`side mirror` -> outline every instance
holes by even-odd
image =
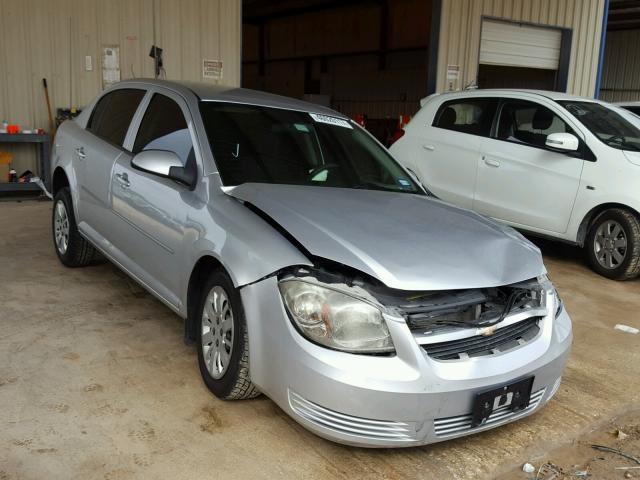
[[[578,138],[574,135],[570,133],[552,133],[546,137],[545,145],[553,149],[567,152],[572,151],[577,151],[579,147],[579,142]]]
[[[183,165],[180,159],[174,152],[163,150],[144,150],[135,155],[131,161],[133,167],[142,171],[177,181],[191,187],[195,184],[195,180],[193,173],[188,171]]]

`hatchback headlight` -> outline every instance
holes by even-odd
[[[307,338],[313,342],[333,349],[355,353],[385,353],[394,351],[393,343],[381,311],[372,304],[336,290],[298,279],[286,279],[279,282],[279,289],[289,314],[298,330]]]

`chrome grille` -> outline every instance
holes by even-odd
[[[509,350],[525,343],[534,338],[538,334],[540,317],[533,317],[498,329],[494,334],[489,336],[477,335],[460,339],[435,343],[429,343],[421,345],[430,357],[439,360],[449,360],[488,355]]]
[[[524,415],[532,411],[538,406],[544,395],[545,390],[544,388],[531,394],[529,405],[525,409],[516,411],[510,411],[508,406],[500,407],[493,411],[486,422],[476,428],[482,428],[491,425],[497,425]],[[437,436],[448,436],[474,430],[471,425],[472,423],[472,414],[436,419],[434,422],[434,429]]]
[[[407,422],[385,421],[362,418],[344,414],[325,408],[305,399],[294,392],[289,391],[289,402],[291,407],[298,415],[315,424],[342,434],[359,436],[371,439],[402,442],[416,440],[416,433],[415,424]]]

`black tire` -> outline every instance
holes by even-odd
[[[249,367],[249,343],[246,322],[240,294],[234,286],[227,274],[220,270],[215,270],[209,277],[203,287],[196,318],[195,318],[197,333],[198,362],[201,375],[205,384],[212,393],[222,400],[234,400],[254,398],[261,394],[251,381]],[[231,308],[233,320],[233,339],[230,360],[226,369],[220,378],[214,378],[209,371],[205,359],[205,347],[203,343],[203,313],[208,295],[215,287],[220,287],[226,295]]]
[[[96,250],[85,238],[81,236],[77,228],[69,187],[62,187],[56,194],[54,198],[52,216],[52,233],[54,248],[59,259],[65,266],[74,268],[86,266],[91,263],[96,255]],[[64,209],[66,215],[68,232],[68,240],[64,249],[59,246],[57,242],[56,229],[56,214],[59,202]]]
[[[640,274],[640,220],[636,213],[620,208],[614,208],[605,211],[596,217],[591,224],[587,235],[585,247],[588,260],[592,269],[605,277],[617,280],[627,280],[635,278]],[[626,241],[623,257],[621,261],[614,259],[608,267],[602,264],[601,261],[608,265],[606,258],[598,261],[598,250],[602,256],[601,238],[597,235],[602,226],[606,232],[606,225],[610,222],[614,222],[620,226],[623,232],[618,237],[619,240],[623,234]],[[609,243],[607,248],[616,248]],[[618,259],[622,250],[617,250]]]

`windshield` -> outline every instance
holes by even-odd
[[[640,151],[640,129],[622,116],[614,110],[598,103],[577,101],[560,101],[559,103],[562,105],[572,114],[601,141],[610,147],[622,150]]]
[[[365,132],[348,121],[340,118],[304,112],[256,106],[215,102],[201,102],[200,107],[204,124],[218,170],[225,185],[233,186],[248,182],[354,188],[414,193],[422,193],[414,182],[392,157]]]

